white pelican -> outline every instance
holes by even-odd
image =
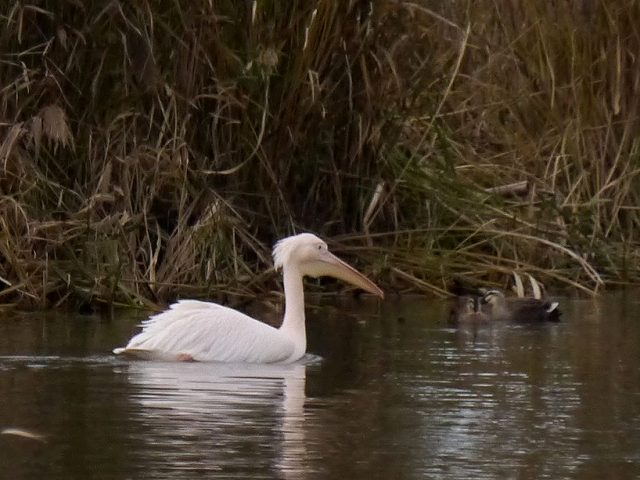
[[[382,290],[353,268],[329,252],[326,243],[312,234],[304,233],[280,240],[273,249],[274,266],[283,272],[285,300],[285,310],[283,322],[279,328],[275,328],[230,308],[213,303],[193,300],[184,300],[171,305],[169,309],[151,317],[142,323],[143,330],[132,338],[124,348],[115,348],[114,353],[149,359],[172,360],[261,363],[292,362],[298,360],[306,353],[306,342],[303,281],[303,275],[314,277],[325,276],[336,277],[383,298]]]

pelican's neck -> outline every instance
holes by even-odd
[[[283,274],[285,301],[285,310],[283,322],[280,328],[282,332],[289,336],[296,346],[296,351],[302,349],[301,356],[306,349],[305,315],[304,308],[303,276],[296,266],[286,265],[283,268]]]

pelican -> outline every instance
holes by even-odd
[[[142,323],[143,330],[132,338],[125,347],[113,349],[114,354],[150,359],[185,361],[259,363],[290,363],[299,359],[306,353],[306,339],[303,282],[303,276],[332,276],[383,298],[383,291],[363,275],[331,253],[324,241],[311,233],[303,233],[280,240],[274,247],[273,256],[275,268],[282,270],[285,296],[285,312],[281,327],[275,328],[233,309],[213,303],[193,300],[184,300],[171,305],[167,310],[151,317]]]

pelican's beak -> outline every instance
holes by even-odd
[[[328,251],[325,250],[319,259],[312,261],[308,271],[310,276],[329,276],[340,279],[384,299],[384,293],[379,287],[366,277],[355,269]]]

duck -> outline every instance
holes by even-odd
[[[496,289],[492,289],[485,292],[481,298],[481,310],[493,321],[545,322],[546,321],[556,322],[560,321],[561,313],[558,302],[552,302],[543,298],[527,297],[506,297],[502,291]]]
[[[470,323],[485,323],[489,321],[489,316],[486,311],[483,311],[480,297],[473,295],[463,295],[455,297],[455,302],[451,310],[449,320],[451,324]]]

